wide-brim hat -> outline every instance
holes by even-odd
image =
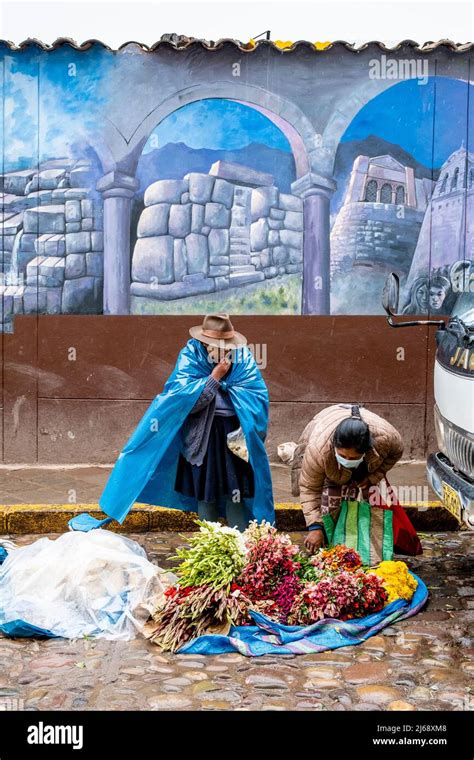
[[[192,337],[206,344],[226,349],[236,348],[247,344],[247,340],[244,335],[234,330],[228,313],[215,313],[213,314],[208,314],[204,317],[202,325],[195,326],[190,328],[189,332]]]

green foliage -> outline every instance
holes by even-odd
[[[301,314],[301,299],[302,279],[300,274],[279,276],[262,282],[222,291],[214,294],[193,296],[166,302],[144,297],[132,296],[132,305],[131,310],[133,314],[200,314],[214,312],[225,311],[233,315],[246,314],[260,314],[264,315],[281,314]]]
[[[317,568],[315,568],[311,561],[311,555],[300,553],[294,557],[295,562],[299,563],[300,568],[296,571],[296,575],[305,582],[316,582],[319,580],[321,573]]]

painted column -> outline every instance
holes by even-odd
[[[302,314],[317,314],[321,315],[330,313],[330,199],[336,187],[335,180],[311,173],[297,180],[291,187],[293,193],[303,198],[303,287]]]
[[[112,171],[98,181],[96,187],[102,194],[104,202],[104,297],[103,310],[104,314],[130,314],[131,259],[130,240],[131,208],[131,200],[139,186],[139,181],[134,177],[118,171]]]
[[[405,205],[415,208],[417,204],[416,199],[416,188],[414,171],[412,167],[405,166],[406,190],[406,198]]]

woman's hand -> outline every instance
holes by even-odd
[[[315,552],[324,545],[324,534],[322,530],[318,529],[316,530],[309,531],[304,541],[304,546],[310,554],[316,553]]]
[[[211,372],[211,376],[215,379],[219,381],[225,376],[229,369],[231,365],[230,361],[226,356],[220,361],[218,362]]]

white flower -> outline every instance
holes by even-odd
[[[225,526],[222,526],[220,522],[203,521],[204,524],[200,526],[200,531],[203,532],[209,531],[213,532],[217,530],[221,529]]]
[[[200,531],[204,533],[207,532],[211,533],[232,536],[235,541],[237,551],[241,556],[245,556],[247,549],[244,535],[236,528],[223,525],[219,522],[206,521],[202,521],[203,523],[200,528]]]

